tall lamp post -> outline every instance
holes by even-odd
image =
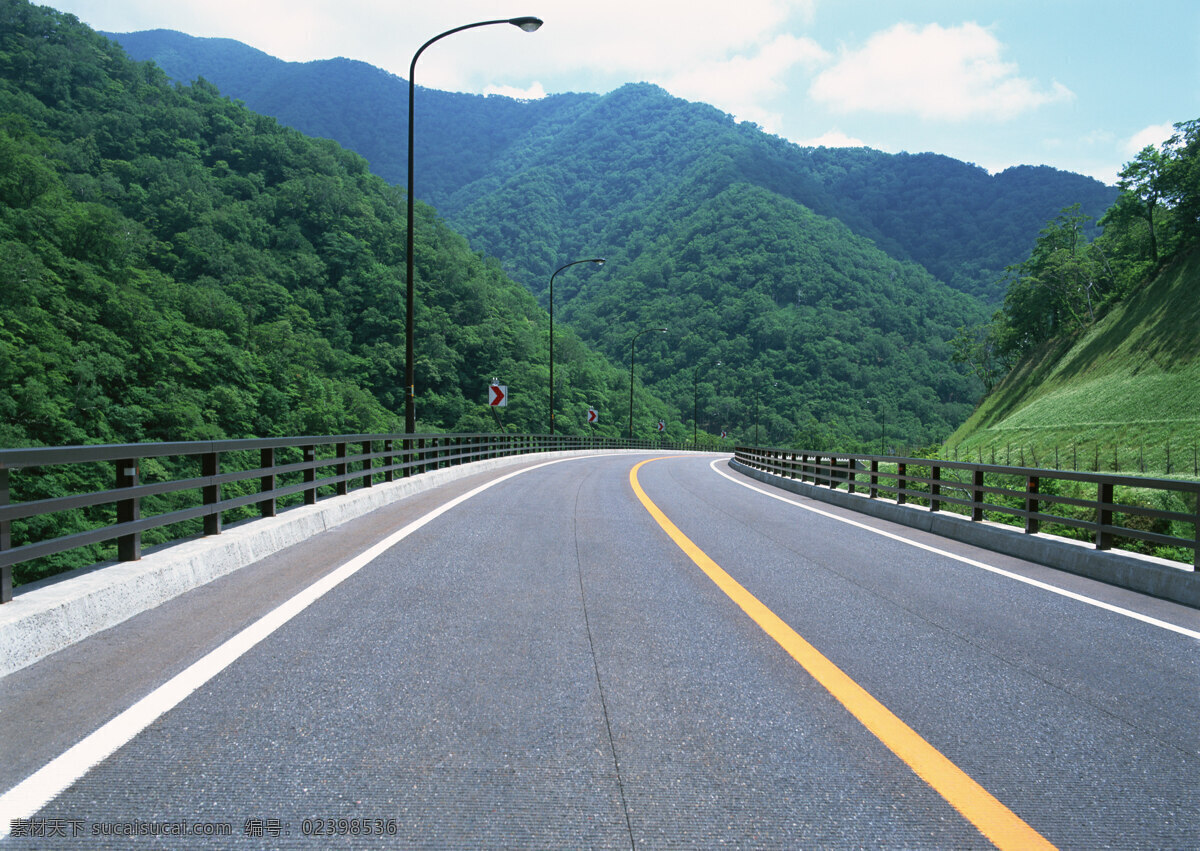
[[[693,378],[694,380],[694,402],[693,425],[693,445],[697,447],[698,401],[698,377],[699,365],[694,370]],[[721,366],[721,362],[718,361],[715,366]]]
[[[760,386],[756,381],[755,390],[756,399],[755,408],[755,436],[754,443],[756,447],[758,446],[759,434],[759,415],[760,393]],[[778,382],[776,381],[771,383],[773,387],[778,387]]]
[[[550,430],[552,436],[555,432],[554,394],[554,278],[558,273],[571,266],[583,263],[593,263],[600,267],[606,262],[604,258],[591,258],[570,262],[560,267],[551,275],[549,291],[550,305],[549,309],[550,327],[550,350],[549,354],[550,374],[549,382]]]
[[[635,344],[637,338],[646,333],[653,332],[666,332],[668,328],[651,328],[645,329],[635,334],[631,342],[630,392],[629,421],[628,437],[632,440],[633,397]]]
[[[414,137],[415,69],[417,61],[423,51],[435,42],[445,37],[468,29],[497,24],[511,24],[527,32],[533,32],[543,24],[542,20],[535,17],[519,17],[508,19],[491,20],[464,25],[439,34],[422,45],[413,56],[409,74],[407,190],[406,290],[406,360],[405,373],[406,397],[406,433],[415,433],[414,321],[415,309],[414,280]]]

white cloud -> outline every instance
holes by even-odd
[[[618,84],[631,81],[653,81],[674,76],[679,68],[695,69],[762,51],[789,22],[806,17],[815,0],[740,0],[734,7],[726,0],[692,0],[684,5],[675,0],[606,0],[602,2],[546,3],[542,0],[501,4],[491,0],[457,0],[453,3],[406,3],[401,25],[380,36],[376,58],[359,57],[404,76],[399,59],[410,55],[421,43],[416,34],[435,34],[468,21],[493,19],[519,13],[540,15],[546,22],[540,31],[532,35],[477,31],[453,36],[422,57],[418,78],[425,85],[453,90],[476,91],[502,74],[521,86],[532,76],[576,73]],[[396,55],[384,63],[377,56],[385,49]],[[365,6],[370,0],[345,0]]]
[[[1133,157],[1146,147],[1151,146],[1158,148],[1176,133],[1173,124],[1167,123],[1147,126],[1126,140],[1122,152]]]
[[[817,137],[803,140],[793,140],[799,145],[809,147],[843,148],[848,147],[870,147],[865,141],[848,135],[835,128]]]
[[[755,52],[717,58],[690,66],[687,71],[651,79],[678,97],[712,104],[734,115],[741,120],[754,121],[769,132],[777,132],[782,122],[781,115],[762,106],[763,102],[786,92],[785,75],[796,65],[813,66],[827,60],[828,55],[814,40],[786,35],[778,36]]]
[[[914,115],[927,119],[955,121],[974,119],[1007,119],[1048,103],[1071,99],[1074,95],[1057,81],[1045,90],[1032,80],[1018,76],[1017,65],[1002,60],[1003,45],[986,29],[972,22],[953,27],[931,24],[919,29],[905,22],[871,36],[861,49],[843,52],[837,64],[818,75],[809,94],[838,112],[867,112]]]

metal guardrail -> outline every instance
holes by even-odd
[[[845,485],[850,493],[863,492],[871,499],[889,495],[899,504],[914,502],[925,505],[929,511],[953,510],[977,522],[985,520],[985,513],[1014,519],[1031,535],[1040,531],[1045,523],[1086,531],[1097,550],[1112,550],[1116,538],[1125,538],[1156,545],[1191,550],[1193,569],[1200,572],[1200,482],[992,465],[934,459],[787,450],[740,446],[735,448],[735,459],[750,467],[779,476],[834,488]],[[1144,506],[1129,501],[1129,489],[1180,494],[1184,504],[1195,502],[1195,507],[1188,513]],[[1192,536],[1184,537],[1128,526],[1131,517],[1191,525]],[[1094,487],[1094,499],[1056,493],[1046,485],[1052,482],[1072,482]],[[1060,506],[1071,506],[1092,520],[1064,514]],[[1114,521],[1125,517],[1123,525]],[[1122,500],[1119,489],[1127,494]]]
[[[220,534],[223,513],[248,508],[260,517],[275,516],[280,500],[301,494],[303,504],[316,504],[320,488],[335,495],[435,469],[510,455],[588,449],[683,449],[689,445],[672,442],[555,435],[433,434],[356,435],[34,448],[0,450],[0,604],[12,600],[12,567],[19,563],[115,539],[119,562],[140,559],[143,532],[200,518],[204,535]],[[31,470],[38,475],[67,465],[94,464],[111,465],[116,478],[112,489],[11,503],[10,471]],[[74,510],[115,507],[115,522],[97,523],[94,528],[12,546],[12,523]],[[148,459],[198,459],[200,476],[143,483],[142,462]],[[149,497],[188,493],[199,504],[142,517],[142,500]],[[240,491],[236,496],[222,496],[225,485]]]

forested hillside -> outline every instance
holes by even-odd
[[[1007,293],[1003,305],[985,325],[963,330],[955,340],[956,358],[969,364],[992,390],[972,416],[949,440],[955,450],[1049,465],[1054,455],[1060,464],[1110,470],[1197,475],[1200,446],[1200,349],[1197,345],[1200,320],[1200,118],[1175,124],[1176,134],[1160,147],[1145,147],[1120,173],[1120,197],[1103,219],[1104,233],[1094,241],[1086,238],[1086,217],[1075,207],[1066,209],[1046,225],[1027,258],[1006,270]]]
[[[1200,355],[1196,345],[1200,316],[1197,282],[1200,278],[1200,252],[1173,261],[1158,277],[1132,293],[1091,326],[1047,340],[1030,350],[948,442],[965,456],[999,454],[998,461],[1026,459],[1030,465],[1053,466],[1056,454],[1060,467],[1196,476],[1200,428],[1197,400],[1200,393]]]
[[[615,359],[638,329],[662,322],[674,331],[671,336],[651,335],[638,344],[653,356],[642,359],[655,388],[673,388],[670,397],[684,402],[700,389],[700,426],[715,429],[726,421],[759,423],[760,441],[819,449],[874,443],[885,419],[892,438],[923,446],[936,441],[969,414],[979,390],[975,381],[951,365],[948,343],[960,318],[982,314],[967,296],[948,290],[914,263],[899,263],[841,225],[755,186],[738,182],[687,211],[652,237],[619,277],[588,282],[564,313],[585,339],[595,339]]]
[[[403,405],[403,194],[369,172],[366,161],[330,141],[314,140],[230,101],[209,84],[178,86],[153,64],[133,62],[115,45],[68,16],[18,0],[0,0],[0,447],[399,430]],[[417,226],[417,408],[419,429],[482,430],[496,425],[484,403],[487,381],[496,376],[514,389],[505,424],[532,431],[546,430],[547,318],[527,290],[511,281],[495,262],[476,254],[427,207],[419,204]],[[561,328],[558,351],[563,430],[582,430],[586,403],[610,412],[601,427],[615,434],[628,391],[627,376]],[[668,416],[669,408],[647,397],[653,416]]]
[[[420,90],[418,101],[418,197],[431,198],[475,247],[500,258],[511,275],[545,300],[550,273],[565,261],[603,254],[610,262],[597,274],[560,276],[555,292],[561,316],[616,363],[627,363],[632,335],[643,328],[668,324],[670,332],[638,343],[648,382],[687,419],[694,402],[701,428],[749,436],[759,424],[762,439],[777,442],[874,442],[887,419],[894,442],[916,446],[941,439],[967,415],[982,388],[964,367],[951,364],[949,342],[958,326],[976,324],[986,315],[977,298],[965,298],[931,276],[929,266],[967,292],[981,292],[1028,243],[1062,199],[1082,195],[1099,210],[1112,192],[1094,181],[1046,169],[1016,169],[1000,177],[937,155],[891,156],[869,151],[804,150],[705,106],[677,100],[654,86],[631,85],[608,95],[560,95],[529,103]],[[347,59],[292,65],[233,42],[159,32],[114,36],[139,56],[152,57],[181,79],[203,75],[230,93],[311,133],[329,133],[372,157],[372,170],[396,180],[403,175],[406,82]],[[694,367],[701,361],[722,366],[704,377]],[[978,213],[986,204],[1003,225]]]

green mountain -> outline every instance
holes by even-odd
[[[208,82],[181,87],[150,63],[134,63],[119,47],[66,15],[19,0],[0,0],[0,446],[396,431],[404,401],[404,195],[369,172],[365,160],[330,141],[309,138],[222,96]],[[505,425],[531,431],[547,430],[548,318],[527,290],[507,277],[496,262],[476,253],[425,205],[417,206],[417,408],[419,429],[492,430],[496,424],[485,404],[487,383],[493,376],[510,385],[512,404],[504,411]],[[584,346],[565,328],[556,334],[561,430],[583,432],[587,403],[603,411],[601,433],[618,434],[629,391],[626,372]],[[679,418],[666,404],[642,392],[645,417]]]
[[[566,261],[601,254],[610,258],[603,270],[584,278],[572,272],[559,277],[555,295],[560,315],[616,363],[627,363],[633,335],[645,327],[670,326],[669,334],[640,337],[638,363],[650,385],[688,419],[694,405],[702,428],[780,443],[874,442],[883,422],[897,442],[921,446],[941,439],[966,417],[982,388],[965,369],[950,363],[949,341],[959,326],[981,322],[984,302],[999,300],[998,273],[1027,252],[1042,223],[1064,205],[1079,201],[1099,215],[1115,193],[1094,180],[1045,168],[1016,168],[999,175],[934,154],[889,156],[875,151],[803,149],[705,106],[679,100],[650,85],[628,85],[606,96],[569,94],[528,102],[418,90],[417,195],[431,200],[476,249],[496,257],[547,306],[549,273]],[[347,59],[289,64],[235,42],[158,31],[113,36],[137,58],[151,58],[180,81],[203,77],[246,103],[308,133],[331,136],[368,157],[372,170],[392,181],[404,180],[407,82]]]
[[[1022,259],[1043,224],[1065,206],[1079,202],[1085,214],[1098,218],[1115,199],[1115,190],[1092,179],[1046,167],[1018,166],[993,176],[981,168],[934,154],[888,154],[867,149],[805,149],[741,123],[707,105],[683,102],[654,87],[638,83],[606,95],[562,94],[531,102],[417,89],[417,196],[429,201],[478,247],[513,264],[520,280],[542,280],[541,257],[477,239],[472,216],[464,212],[495,191],[507,192],[527,175],[549,170],[559,178],[545,214],[576,213],[568,222],[556,218],[555,257],[571,255],[587,232],[577,219],[639,214],[654,197],[683,179],[698,154],[721,150],[739,179],[774,190],[825,216],[841,220],[897,259],[917,262],[946,284],[994,302],[1004,296],[996,281],[1005,266]],[[233,40],[196,38],[174,31],[110,34],[135,58],[153,60],[173,78],[187,83],[201,77],[260,112],[311,135],[332,138],[367,158],[373,171],[396,184],[406,180],[407,82],[372,66],[345,58],[290,64]],[[573,209],[580,197],[597,201],[591,212]],[[526,209],[531,201],[524,197],[513,209]]]

